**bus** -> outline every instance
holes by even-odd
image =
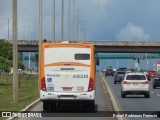
[[[41,52],[40,74],[40,99],[43,103],[43,109],[44,111],[52,109],[56,109],[57,106],[63,103],[63,104],[67,103],[68,104],[75,104],[83,106],[88,107],[91,109],[95,109],[95,103],[96,81],[96,63],[98,66],[99,62],[99,61],[95,59],[95,54],[94,47],[92,44],[78,43],[69,43],[71,42],[63,43],[54,43],[44,42],[42,43]]]

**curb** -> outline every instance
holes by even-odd
[[[37,99],[37,100],[33,102],[25,108],[19,112],[23,112],[29,110],[31,108],[41,100],[39,99]]]
[[[37,99],[37,100],[28,105],[27,107],[18,112],[19,113],[25,112],[26,111],[30,109],[36,104],[41,101],[39,100],[41,99]],[[13,120],[17,118],[15,117],[11,117],[6,120]]]

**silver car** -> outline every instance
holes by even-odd
[[[138,94],[143,94],[145,98],[150,98],[149,85],[149,81],[147,79],[146,75],[143,73],[136,72],[132,73],[129,73],[125,75],[124,79],[121,83],[121,97],[124,98],[127,96],[125,95],[133,94],[140,95]]]

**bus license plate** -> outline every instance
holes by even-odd
[[[72,88],[70,87],[67,87],[63,88],[63,91],[72,91]]]

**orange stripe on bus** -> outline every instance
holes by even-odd
[[[81,66],[90,67],[90,65],[80,63],[74,62],[56,62],[58,63],[53,63],[44,65],[45,67],[48,66]]]
[[[81,48],[89,48],[92,46],[89,44],[76,44],[72,43],[68,44],[61,44],[59,43],[55,44],[57,43],[53,44],[45,43],[44,46],[46,48],[51,48],[64,47],[68,47]]]

